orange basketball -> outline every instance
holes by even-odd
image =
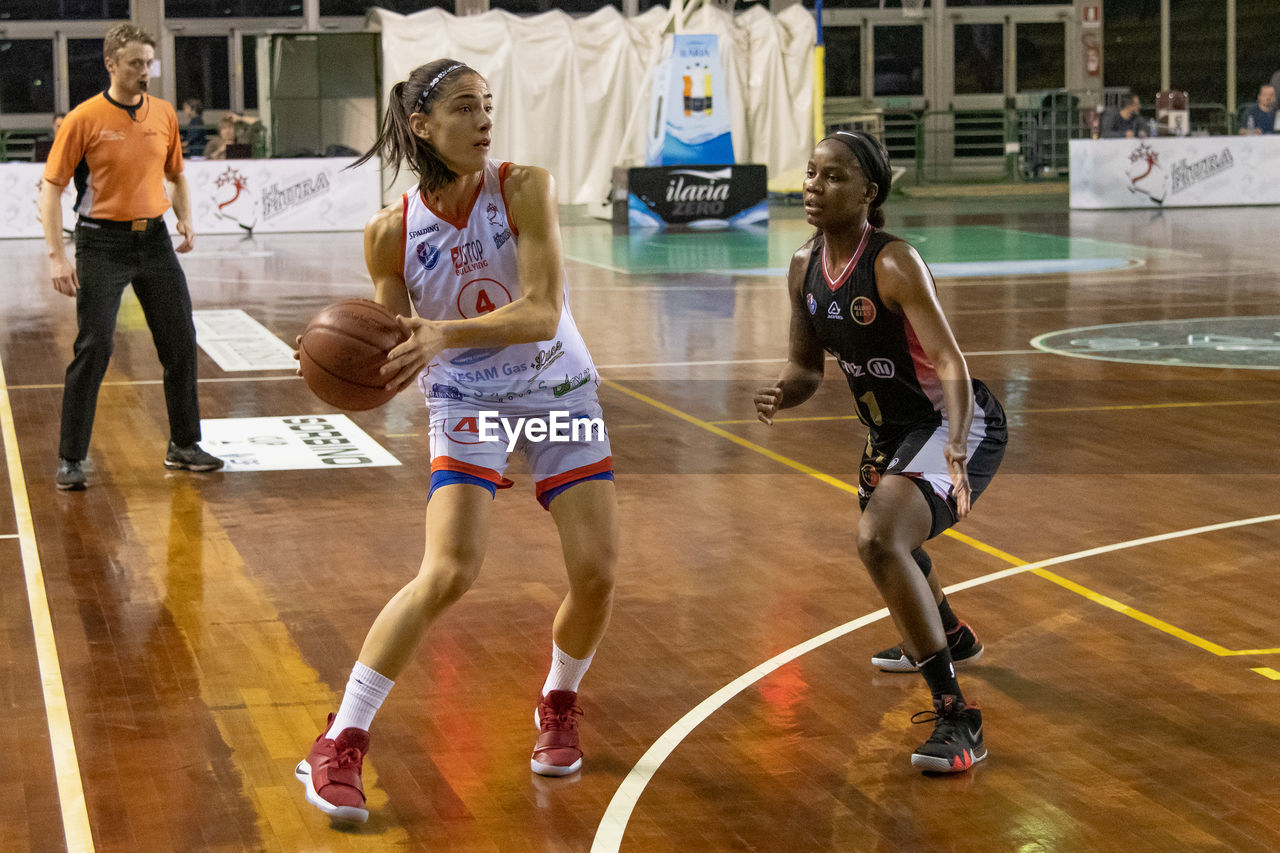
[[[339,408],[355,411],[368,410],[384,404],[394,396],[395,390],[384,387],[389,378],[379,374],[389,351],[407,338],[390,310],[373,301],[362,299],[344,299],[325,307],[310,321],[302,335],[299,354],[302,375],[310,388],[321,400]]]

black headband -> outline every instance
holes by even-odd
[[[469,68],[464,64],[459,63],[448,66],[437,74],[424,89],[415,101],[414,112],[421,112],[426,102],[434,88],[450,73],[458,69]]]
[[[887,194],[891,175],[881,155],[881,149],[870,135],[860,132],[836,131],[827,138],[839,141],[851,150],[867,178],[877,184],[877,195],[870,206],[874,208],[879,206]]]

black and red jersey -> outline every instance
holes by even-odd
[[[944,409],[942,383],[906,318],[891,312],[879,297],[875,274],[876,259],[885,246],[901,238],[867,224],[854,255],[842,270],[831,271],[827,258],[825,241],[818,239],[813,248],[804,280],[804,298],[817,338],[823,348],[837,359],[855,398],[859,417],[879,439],[888,440],[922,424],[941,423]]]

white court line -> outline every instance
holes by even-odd
[[[19,539],[19,534],[0,534],[0,539]]]
[[[0,430],[2,434],[30,613],[38,668],[40,675],[59,801],[67,849],[79,853],[92,853],[94,846],[63,682],[36,540],[33,521],[20,458],[15,426],[2,363],[0,363]]]
[[[885,618],[889,615],[886,607],[832,629],[773,657],[718,690],[676,722],[647,750],[619,786],[603,815],[591,848],[592,853],[610,853],[618,851],[629,819],[644,789],[662,764],[688,735],[712,714],[754,683],[801,656],[857,629]],[[945,587],[944,592],[951,594],[1025,572],[1139,546],[1238,527],[1280,521],[1280,513],[1204,526],[1126,541],[1014,567]]]

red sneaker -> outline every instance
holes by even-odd
[[[368,732],[355,728],[346,728],[334,739],[327,737],[328,727],[332,725],[335,714],[329,714],[327,729],[317,737],[307,757],[296,766],[295,775],[305,785],[307,801],[335,820],[364,823],[368,818],[361,778],[363,756],[368,752],[370,740]]]
[[[583,713],[576,703],[576,692],[553,690],[541,699],[535,710],[534,721],[540,732],[531,759],[531,768],[534,773],[545,776],[565,776],[581,770],[583,754],[579,747],[578,718]]]

